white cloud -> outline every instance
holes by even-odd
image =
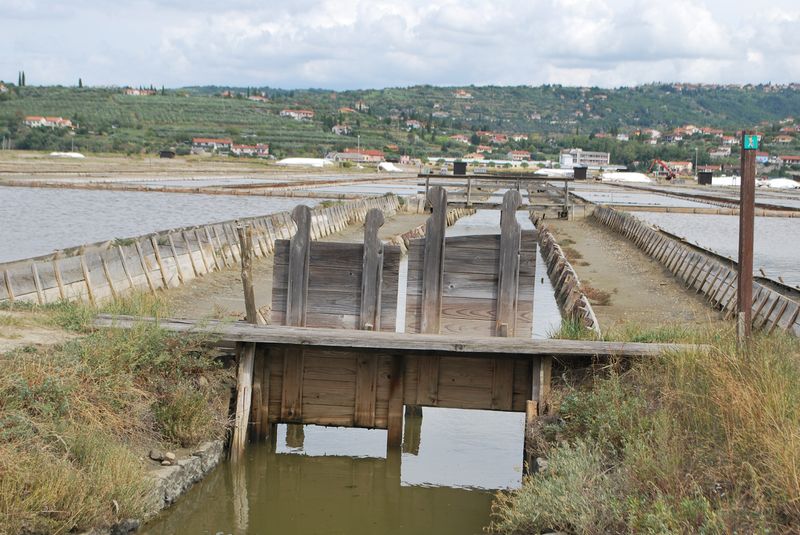
[[[273,1],[148,0],[111,4],[97,0],[0,0],[0,47],[13,53],[0,55],[0,78],[12,78],[23,68],[30,83],[74,83],[80,75],[89,84],[213,84],[348,88],[423,84],[529,84],[552,83],[611,86],[660,81],[721,82],[796,81],[800,59],[800,5],[794,0],[775,0],[755,11],[743,0],[429,0],[297,0],[290,3]]]

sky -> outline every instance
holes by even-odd
[[[28,85],[75,85],[80,77],[86,85],[149,85],[173,87],[196,85],[261,86],[288,88],[366,89],[415,85],[530,85],[551,84],[612,87],[658,82],[727,83],[787,83],[800,81],[800,0],[341,0],[136,0],[0,0],[0,78],[16,83],[18,71],[25,70]]]

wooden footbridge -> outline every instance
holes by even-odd
[[[390,450],[401,446],[404,405],[526,412],[528,426],[546,409],[553,360],[611,355],[634,356],[657,355],[672,345],[532,339],[533,303],[536,256],[536,231],[522,231],[514,215],[522,202],[516,189],[504,194],[499,235],[445,237],[447,194],[442,187],[431,187],[427,197],[432,209],[424,238],[412,240],[408,248],[407,275],[402,278],[400,247],[383,245],[376,234],[384,219],[377,209],[367,215],[364,244],[311,242],[308,207],[298,205],[292,214],[298,230],[291,239],[278,241],[275,250],[271,320],[269,326],[255,324],[254,304],[247,304],[252,324],[181,320],[161,320],[160,327],[176,332],[211,332],[223,341],[240,344],[239,399],[234,445],[244,443],[245,432],[251,428],[255,437],[265,437],[276,423],[303,424],[388,429],[387,445]],[[97,320],[101,326],[131,327],[137,318],[103,316]],[[243,257],[243,269],[247,271],[249,262]]]

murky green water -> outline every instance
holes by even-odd
[[[363,535],[371,534],[404,535],[418,534],[465,535],[482,533],[489,520],[494,489],[518,486],[521,481],[523,414],[425,408],[421,421],[407,418],[403,451],[387,459],[385,449],[386,431],[294,426],[290,432],[286,425],[279,425],[275,445],[251,445],[241,469],[226,461],[141,532],[150,535],[271,533],[285,535],[336,534]]]

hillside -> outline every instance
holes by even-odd
[[[150,96],[130,96],[115,88],[15,87],[0,95],[0,137],[10,138],[15,148],[66,149],[74,144],[79,150],[101,152],[154,152],[167,147],[187,147],[193,136],[227,136],[240,143],[269,142],[273,155],[318,155],[356,145],[358,135],[363,148],[390,148],[388,152],[418,156],[461,155],[472,148],[448,139],[455,132],[469,135],[478,130],[527,134],[530,139],[508,144],[508,149],[525,149],[540,157],[554,155],[559,147],[577,143],[610,150],[624,163],[649,157],[690,157],[696,145],[624,147],[609,139],[592,139],[599,133],[614,135],[651,127],[666,132],[685,124],[718,128],[731,133],[740,128],[758,126],[768,132],[777,132],[780,120],[800,114],[800,86],[716,86],[650,85],[612,89],[552,86],[530,87],[477,87],[455,88],[426,86],[338,92],[323,90],[282,90],[266,88],[191,87],[158,91]],[[77,125],[74,136],[62,131],[24,128],[23,119],[25,115],[58,116],[70,119]],[[285,108],[314,110],[316,116],[310,121],[299,121],[278,115]],[[351,133],[341,137],[330,132],[334,124],[348,124]],[[247,99],[247,95],[267,95],[263,102]],[[419,129],[408,128],[407,120],[419,120]],[[797,149],[796,140],[786,148]]]

